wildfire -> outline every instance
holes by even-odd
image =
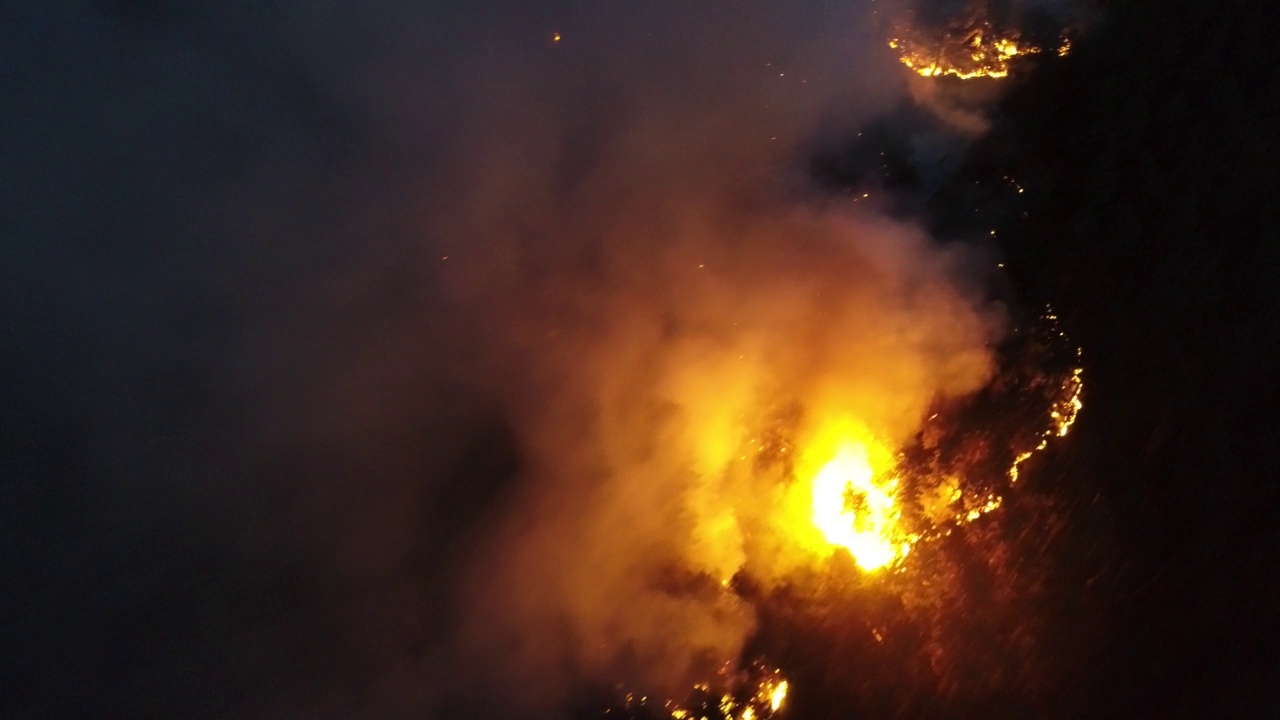
[[[941,480],[922,503],[923,516],[927,518],[926,526],[913,528],[903,519],[903,488],[890,453],[853,422],[832,424],[828,434],[838,439],[819,441],[819,446],[829,448],[822,464],[812,471],[812,526],[818,530],[829,551],[839,547],[849,551],[859,568],[868,572],[898,566],[909,554],[916,543],[949,534],[951,528],[973,522],[1003,506],[1004,498],[993,492],[966,499],[960,478],[951,477]],[[1064,379],[1050,402],[1045,424],[1036,437],[1034,446],[1016,453],[1007,473],[1011,485],[1018,480],[1021,467],[1035,453],[1045,449],[1054,438],[1066,437],[1083,407],[1083,369],[1077,365]],[[1051,312],[1044,317],[1050,324],[1057,321]]]
[[[836,455],[819,470],[813,484],[813,522],[830,545],[846,548],[863,570],[874,570],[887,566],[905,556],[911,547],[899,526],[900,512],[896,496],[899,483],[896,479],[878,481],[869,460],[866,446],[847,440],[837,451]]]
[[[700,684],[694,687],[695,692],[687,707],[669,701],[665,704],[665,713],[674,720],[710,720],[769,720],[780,716],[787,697],[789,683],[777,669],[769,669],[756,662],[749,670],[748,677],[739,676],[730,691],[718,696],[712,694],[708,685]],[[636,705],[635,699],[628,696],[628,706]],[[646,697],[638,705],[643,705]]]
[[[901,570],[917,544],[934,541],[1001,508],[1005,500],[994,488],[976,493],[965,488],[990,484],[951,468],[940,474],[925,476],[922,488],[904,459],[860,421],[848,415],[817,418],[809,430],[801,430],[794,420],[784,420],[778,428],[750,441],[756,447],[757,465],[780,473],[778,502],[767,509],[775,529],[782,532],[785,542],[805,556],[829,557],[843,548],[863,573]],[[648,698],[627,695],[624,707],[642,713],[625,717],[653,717],[652,712],[677,720],[773,720],[783,716],[790,686],[779,670],[757,663],[736,670],[722,669],[724,691],[712,691],[709,684],[698,684],[684,701],[669,700],[659,708],[648,704]],[[1083,409],[1083,373],[1077,349],[1075,366],[1057,375],[1056,385],[1045,388],[1042,377],[1028,385],[1047,401],[1040,420],[1021,434],[1024,450],[1013,444],[1014,455],[1007,472],[1010,487],[1017,481],[1022,464],[1056,439],[1067,435]],[[1051,309],[1042,316],[1046,335],[1065,342]],[[729,580],[720,582],[726,592],[736,592]]]
[[[782,679],[769,693],[770,710],[776,712],[781,708],[786,698],[788,687],[788,682]]]
[[[1009,471],[1010,483],[1015,483],[1019,478],[1020,466],[1037,452],[1045,449],[1051,437],[1065,437],[1076,420],[1083,407],[1081,396],[1083,389],[1083,368],[1077,366],[1062,386],[1060,396],[1050,408],[1050,427],[1043,432],[1038,443],[1034,448],[1020,452],[1016,457]],[[1054,316],[1050,315],[1049,320],[1056,320]],[[1081,353],[1077,350],[1077,357]]]
[[[1022,42],[1017,33],[997,34],[988,21],[973,21],[967,24],[954,27],[941,38],[922,39],[919,35],[906,32],[889,40],[889,47],[898,51],[901,63],[923,77],[953,76],[963,80],[982,78],[1006,78],[1016,58],[1039,53],[1041,48]]]

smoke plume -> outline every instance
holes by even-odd
[[[62,40],[33,60],[19,110],[44,120],[13,131],[14,146],[63,149],[41,167],[32,154],[11,154],[53,210],[31,201],[8,230],[16,237],[49,237],[10,286],[27,295],[17,371],[59,377],[16,401],[46,418],[26,426],[31,478],[41,477],[48,438],[75,416],[76,468],[92,500],[67,540],[83,567],[115,568],[128,584],[83,572],[68,587],[112,589],[31,673],[79,654],[82,634],[115,622],[158,637],[179,626],[199,642],[139,651],[220,683],[191,689],[151,665],[103,690],[97,707],[177,709],[191,704],[240,715],[556,714],[585,686],[622,680],[654,693],[681,689],[736,658],[755,620],[726,583],[743,566],[768,581],[803,561],[772,512],[791,512],[777,476],[751,471],[745,444],[782,423],[795,448],[826,422],[854,421],[891,447],[913,434],[933,401],[974,391],[987,379],[1002,313],[983,299],[981,251],[940,241],[876,211],[878,198],[825,197],[804,178],[805,152],[817,138],[849,133],[906,98],[905,73],[884,43],[885,1],[858,3],[644,3],[423,9],[409,4],[344,4],[263,14],[242,4],[179,13],[70,3],[27,12],[29,26]],[[42,679],[21,708],[56,709],[57,679]],[[149,601],[170,609],[157,620],[121,620]],[[25,577],[41,588],[55,579],[35,561]],[[155,549],[202,547],[211,559]],[[156,601],[171,584],[191,594]]]

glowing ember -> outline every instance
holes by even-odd
[[[1057,436],[1061,437],[1066,435],[1076,419],[1083,405],[1080,395],[1083,388],[1082,368],[1075,368],[1065,388],[1071,394],[1051,411],[1051,416],[1054,420]]]
[[[1011,483],[1017,482],[1021,465],[1035,453],[1046,448],[1050,439],[1054,437],[1063,437],[1067,435],[1083,407],[1081,396],[1083,389],[1083,368],[1077,366],[1061,388],[1060,396],[1053,404],[1050,409],[1051,426],[1043,432],[1037,445],[1032,449],[1018,453],[1009,471],[1009,476]],[[1048,320],[1056,320],[1055,316],[1049,315]],[[1081,350],[1077,350],[1078,358]]]
[[[688,706],[682,706],[670,701],[665,704],[666,713],[675,720],[711,719],[726,720],[769,720],[780,717],[787,695],[789,684],[776,669],[770,670],[756,663],[752,666],[750,674],[756,679],[748,680],[740,676],[728,693],[719,696],[711,695],[708,685],[698,684]],[[634,697],[628,696],[627,707],[643,706],[644,702],[636,703]]]

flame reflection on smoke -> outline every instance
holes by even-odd
[[[1002,308],[988,306],[969,274],[964,248],[937,246],[916,228],[829,204],[811,208],[771,199],[772,189],[717,181],[726,163],[771,171],[774,152],[736,147],[654,152],[653,137],[702,137],[679,116],[631,122],[559,213],[535,212],[513,233],[489,232],[490,208],[524,204],[523,182],[500,186],[513,194],[487,201],[475,215],[482,234],[502,241],[490,255],[502,263],[449,264],[460,290],[511,334],[494,340],[524,388],[512,412],[529,460],[528,491],[483,542],[466,585],[467,623],[459,637],[480,663],[501,656],[515,685],[554,684],[543,649],[553,642],[590,681],[631,680],[650,697],[673,697],[727,658],[737,658],[754,627],[754,610],[733,585],[739,573],[778,587],[793,573],[844,563],[883,578],[916,558],[915,546],[1002,508],[1004,489],[957,474],[935,476],[927,512],[894,457],[938,402],[958,400],[980,390],[993,372],[992,350],[1003,329]],[[1001,63],[1030,52],[1014,39],[981,33],[968,40],[969,61]],[[551,617],[573,632],[548,632]],[[573,45],[589,38],[575,30]],[[1003,480],[1007,463],[992,472]]]

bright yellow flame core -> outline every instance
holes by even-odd
[[[783,680],[770,692],[770,709],[774,712],[778,711],[784,702],[787,694],[788,684],[787,680]]]
[[[915,543],[933,540],[1000,508],[1004,499],[996,493],[966,500],[959,477],[944,478],[932,491],[923,509],[932,526],[917,533],[908,532],[901,517],[902,487],[894,473],[894,455],[862,423],[846,418],[824,422],[800,444],[807,449],[797,458],[796,481],[778,498],[778,524],[806,553],[829,553],[839,547],[846,548],[865,572],[894,566],[906,557]],[[1083,369],[1077,366],[1063,382],[1049,409],[1047,425],[1037,437],[1038,445],[1017,454],[1008,473],[1012,483],[1017,481],[1020,464],[1048,446],[1054,437],[1066,436],[1082,409]],[[777,717],[788,696],[788,682],[774,669],[758,680],[748,699],[730,692],[720,697],[718,707],[722,716],[734,720],[766,720]],[[702,716],[669,700],[665,706],[672,720],[688,720]],[[709,692],[707,684],[698,684],[695,690]],[[872,631],[878,641],[884,641],[878,631]],[[628,707],[636,702],[628,695]]]
[[[834,455],[817,469],[812,481],[812,523],[821,533],[828,545],[847,549],[861,568],[870,571],[891,565],[906,555],[911,545],[900,523],[900,504],[897,497],[899,483],[897,479],[887,479],[875,467],[888,465],[888,453],[879,448],[846,437],[835,444]]]

